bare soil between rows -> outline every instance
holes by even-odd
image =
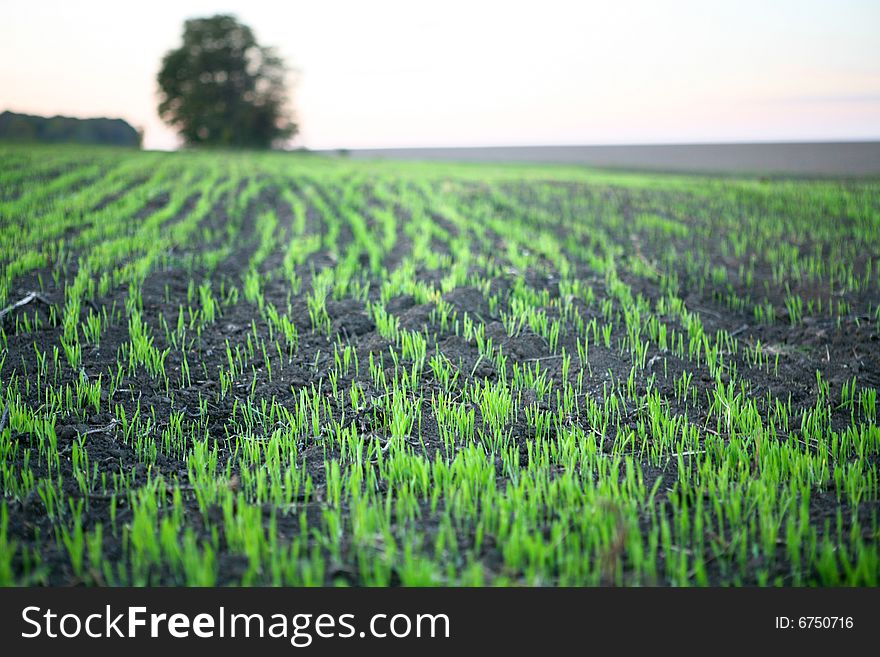
[[[700,311],[707,333],[725,328],[745,344],[771,345],[780,356],[778,373],[749,367],[739,356],[740,375],[751,382],[753,394],[790,399],[796,412],[815,403],[817,369],[836,391],[855,375],[861,385],[880,387],[880,340],[875,323],[852,316],[842,320],[807,318],[801,323],[758,324],[751,315],[732,311],[698,290],[684,290],[682,296],[689,307]],[[383,353],[390,373],[389,342],[380,336],[361,302],[351,299],[327,302],[332,326],[330,337],[312,331],[306,301],[310,271],[336,262],[334,253],[321,249],[298,269],[305,281],[301,293],[291,296],[282,278],[266,272],[266,299],[282,308],[290,301],[290,316],[299,329],[300,343],[293,362],[283,364],[270,383],[260,357],[253,364],[257,373],[255,397],[291,401],[300,389],[317,386],[332,362],[332,344],[338,335],[356,347],[361,364]],[[192,385],[169,393],[146,375],[127,377],[115,400],[133,412],[137,403],[165,419],[174,411],[197,418],[200,398],[209,400],[211,436],[222,437],[236,402],[250,395],[251,379],[236,381],[232,395],[219,400],[217,379],[210,376],[225,365],[226,342],[244,341],[255,320],[259,336],[269,338],[255,307],[243,300],[222,309],[222,316],[202,333]],[[105,397],[100,412],[89,414],[85,422],[68,417],[55,418],[63,473],[71,475],[70,453],[74,441],[84,436],[90,462],[98,464],[99,473],[132,473],[137,486],[158,475],[187,489],[187,463],[160,452],[154,467],[145,465],[122,439],[118,419],[109,414]],[[562,376],[561,361],[544,339],[526,330],[515,336],[507,335],[499,315],[493,315],[481,291],[461,287],[443,296],[461,316],[465,313],[484,322],[487,334],[518,364],[539,362],[554,380]],[[431,306],[404,295],[391,300],[387,307],[406,329],[427,330],[429,355],[437,348],[457,366],[464,380],[497,380],[495,365],[481,358],[475,345],[430,323]],[[52,545],[53,525],[36,493],[10,505],[9,534],[27,554],[41,553],[48,585],[77,585],[66,554]],[[143,312],[161,350],[166,348],[157,317],[174,318],[191,280],[199,281],[208,273],[173,265],[150,274],[143,285]],[[49,327],[46,305],[37,301],[3,318],[9,339],[7,363],[33,362],[33,342],[46,351],[59,344],[60,329]],[[694,370],[691,364],[652,349],[648,354],[650,372],[658,374],[656,385],[672,410],[689,415],[692,422],[706,421],[706,397],[714,385],[707,372],[694,378],[702,404],[697,408],[677,406],[672,382],[683,372]],[[317,522],[322,504],[325,458],[334,456],[321,445],[302,441],[300,456],[316,487],[316,497],[304,508],[276,516],[280,534],[297,532],[300,510]],[[104,332],[100,345],[84,352],[84,373],[91,378],[116,368],[118,350],[128,339],[127,326],[121,321]],[[600,401],[609,376],[626,377],[631,363],[614,350],[597,346],[590,349],[591,375],[586,377],[588,393]],[[250,217],[239,247],[213,277],[239,287],[254,245]],[[492,292],[506,293],[520,274],[535,288],[548,290],[552,299],[559,296],[558,281],[543,272],[517,272],[493,281]],[[822,530],[836,518],[840,504],[832,492],[815,493],[810,501],[810,522]],[[422,408],[421,439],[416,446],[431,459],[444,452],[436,421],[428,404]],[[245,557],[229,552],[218,553],[219,584],[237,583],[248,566]],[[85,506],[84,528],[111,524],[110,499],[94,494]],[[671,486],[677,475],[676,462],[657,463],[640,462],[649,488],[659,476]],[[326,583],[359,583],[355,565],[344,561],[328,567]],[[40,315],[45,325],[31,334],[15,334],[10,327],[20,312]],[[202,537],[209,535],[194,495],[184,497],[188,521]],[[635,293],[653,300],[660,292],[655,282],[631,275],[625,279]],[[528,456],[526,447],[535,430],[521,419],[512,431],[524,463]],[[48,286],[41,294],[52,304],[62,305],[65,276],[52,288],[50,268],[42,275]],[[125,308],[126,290],[116,290],[92,303],[93,308]],[[104,558],[116,561],[124,554],[120,535],[107,533],[104,540]],[[490,539],[483,543],[483,563],[488,569],[501,568],[500,548]],[[35,275],[14,284],[9,299],[19,299],[35,288]],[[370,411],[345,419],[369,436],[373,430]],[[19,467],[24,465],[24,454],[34,448],[30,435],[17,434]],[[859,507],[865,532],[878,511],[876,501]],[[166,365],[171,379],[179,376],[181,360],[173,350]],[[426,368],[422,385],[427,395],[442,388]],[[437,526],[427,506],[420,522],[426,536]],[[116,525],[131,521],[131,511],[123,502],[117,510]],[[373,398],[380,396],[362,367],[359,380]],[[784,291],[770,286],[770,302],[784,307]],[[81,496],[71,476],[64,476],[65,492],[76,498]],[[835,426],[847,426],[849,414],[835,409],[832,415]],[[725,575],[709,563],[710,584],[722,583]],[[422,268],[416,277],[437,282],[441,274]],[[585,268],[578,275],[602,288],[600,279]],[[572,335],[560,339],[570,354],[578,354]],[[45,465],[29,461],[37,478],[46,474]],[[495,473],[500,483],[508,476],[498,459]],[[76,375],[66,367],[60,383],[72,382]],[[32,389],[29,402],[38,406],[42,391]],[[473,545],[473,536],[459,536],[461,546]],[[266,263],[267,270],[278,264],[278,251]],[[585,318],[598,314],[597,308],[582,308]],[[349,386],[352,376],[340,378],[339,389]],[[160,574],[155,583],[176,584]],[[497,236],[496,251],[503,252],[504,242]],[[228,486],[236,487],[236,465]],[[614,436],[603,437],[609,452]],[[221,459],[230,458],[229,449],[221,449]],[[552,410],[556,400],[550,399],[542,403]],[[650,258],[652,245],[645,244],[645,256]],[[669,488],[661,484],[659,500]],[[268,524],[270,508],[263,509]],[[19,555],[14,567],[23,566]],[[378,296],[378,284],[370,293]],[[331,394],[325,382],[323,394]]]

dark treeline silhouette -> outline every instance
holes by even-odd
[[[62,116],[46,117],[4,111],[0,116],[0,140],[27,142],[98,144],[137,147],[141,145],[142,135],[123,119],[96,118],[82,119]]]

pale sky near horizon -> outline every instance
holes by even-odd
[[[144,129],[146,148],[175,148],[178,137],[157,118],[156,76],[163,53],[179,44],[185,18],[232,12],[253,28],[260,43],[275,46],[296,71],[292,100],[302,131],[294,144],[311,148],[523,145],[880,139],[880,1],[742,0],[737,2],[620,0],[615,2],[447,0],[439,2],[308,0],[282,2],[185,0],[132,3],[103,0],[29,2],[0,0],[0,109],[48,115],[121,117]]]

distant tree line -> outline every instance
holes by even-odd
[[[4,111],[0,116],[0,140],[24,142],[97,144],[137,147],[141,146],[142,134],[123,119],[98,118],[82,119],[62,116],[44,117]]]

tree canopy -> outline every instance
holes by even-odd
[[[164,55],[158,78],[160,94],[159,115],[168,124],[175,127],[188,145],[265,148],[294,136],[297,128],[289,116],[286,82],[287,67],[274,49],[259,45],[251,29],[230,15],[216,15],[211,17],[187,20],[184,25],[182,45]]]

